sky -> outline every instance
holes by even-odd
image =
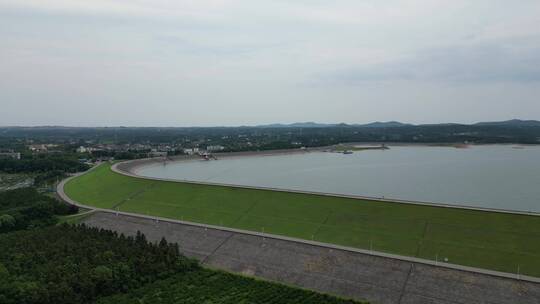
[[[133,126],[227,126],[314,121],[322,123],[362,123],[394,120],[411,123],[470,122],[513,119],[540,119],[540,0],[331,0],[243,0],[0,0],[0,125]]]

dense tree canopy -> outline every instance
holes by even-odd
[[[171,303],[194,304],[206,303],[211,304],[236,304],[240,303],[253,304],[348,304],[360,303],[350,300],[346,300],[306,290],[288,287],[284,285],[261,281],[225,272],[200,269],[186,274],[176,275],[168,279],[161,280],[125,294],[121,294],[101,299],[96,303],[101,304],[123,304],[140,303],[167,304]]]
[[[83,171],[88,169],[88,165],[81,163],[76,159],[61,157],[47,157],[45,158],[34,158],[17,160],[15,159],[0,159],[0,171],[8,173],[26,173],[47,172],[51,171],[74,172]]]
[[[65,204],[55,199],[39,193],[33,188],[22,188],[0,192],[0,233],[9,231],[54,224],[57,220],[55,215],[63,215],[77,213],[78,207]]]
[[[149,243],[143,234],[138,233],[136,237],[125,237],[114,232],[81,226],[71,226],[58,226],[0,234],[0,303],[15,304],[47,303],[62,304],[90,303],[98,297],[126,291],[163,278],[198,268],[197,263],[182,256],[176,244],[170,244],[163,240],[158,244]]]

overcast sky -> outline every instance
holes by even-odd
[[[0,0],[0,125],[143,126],[180,126],[245,125],[303,121],[360,123],[391,120],[414,123],[467,122],[516,118],[540,119],[540,0],[501,0],[267,0],[226,1],[222,0]]]

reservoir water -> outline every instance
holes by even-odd
[[[150,177],[241,185],[364,196],[392,198],[398,199],[511,210],[540,212],[540,146],[517,147],[508,145],[485,145],[459,149],[448,147],[408,146],[393,146],[388,150],[376,150],[360,151],[347,155],[336,153],[321,152],[281,155],[231,157],[210,161],[196,160],[146,166],[137,169],[136,173],[140,175]]]

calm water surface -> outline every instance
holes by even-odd
[[[169,163],[165,165],[153,165],[138,169],[137,173],[142,176],[209,182],[323,192],[433,202],[502,209],[540,212],[540,146],[528,146],[522,149],[516,149],[511,146],[497,146],[476,146],[466,149],[461,149],[442,147],[393,147],[389,150],[358,151],[351,155],[319,152],[300,154],[228,158],[215,161],[196,161]]]

